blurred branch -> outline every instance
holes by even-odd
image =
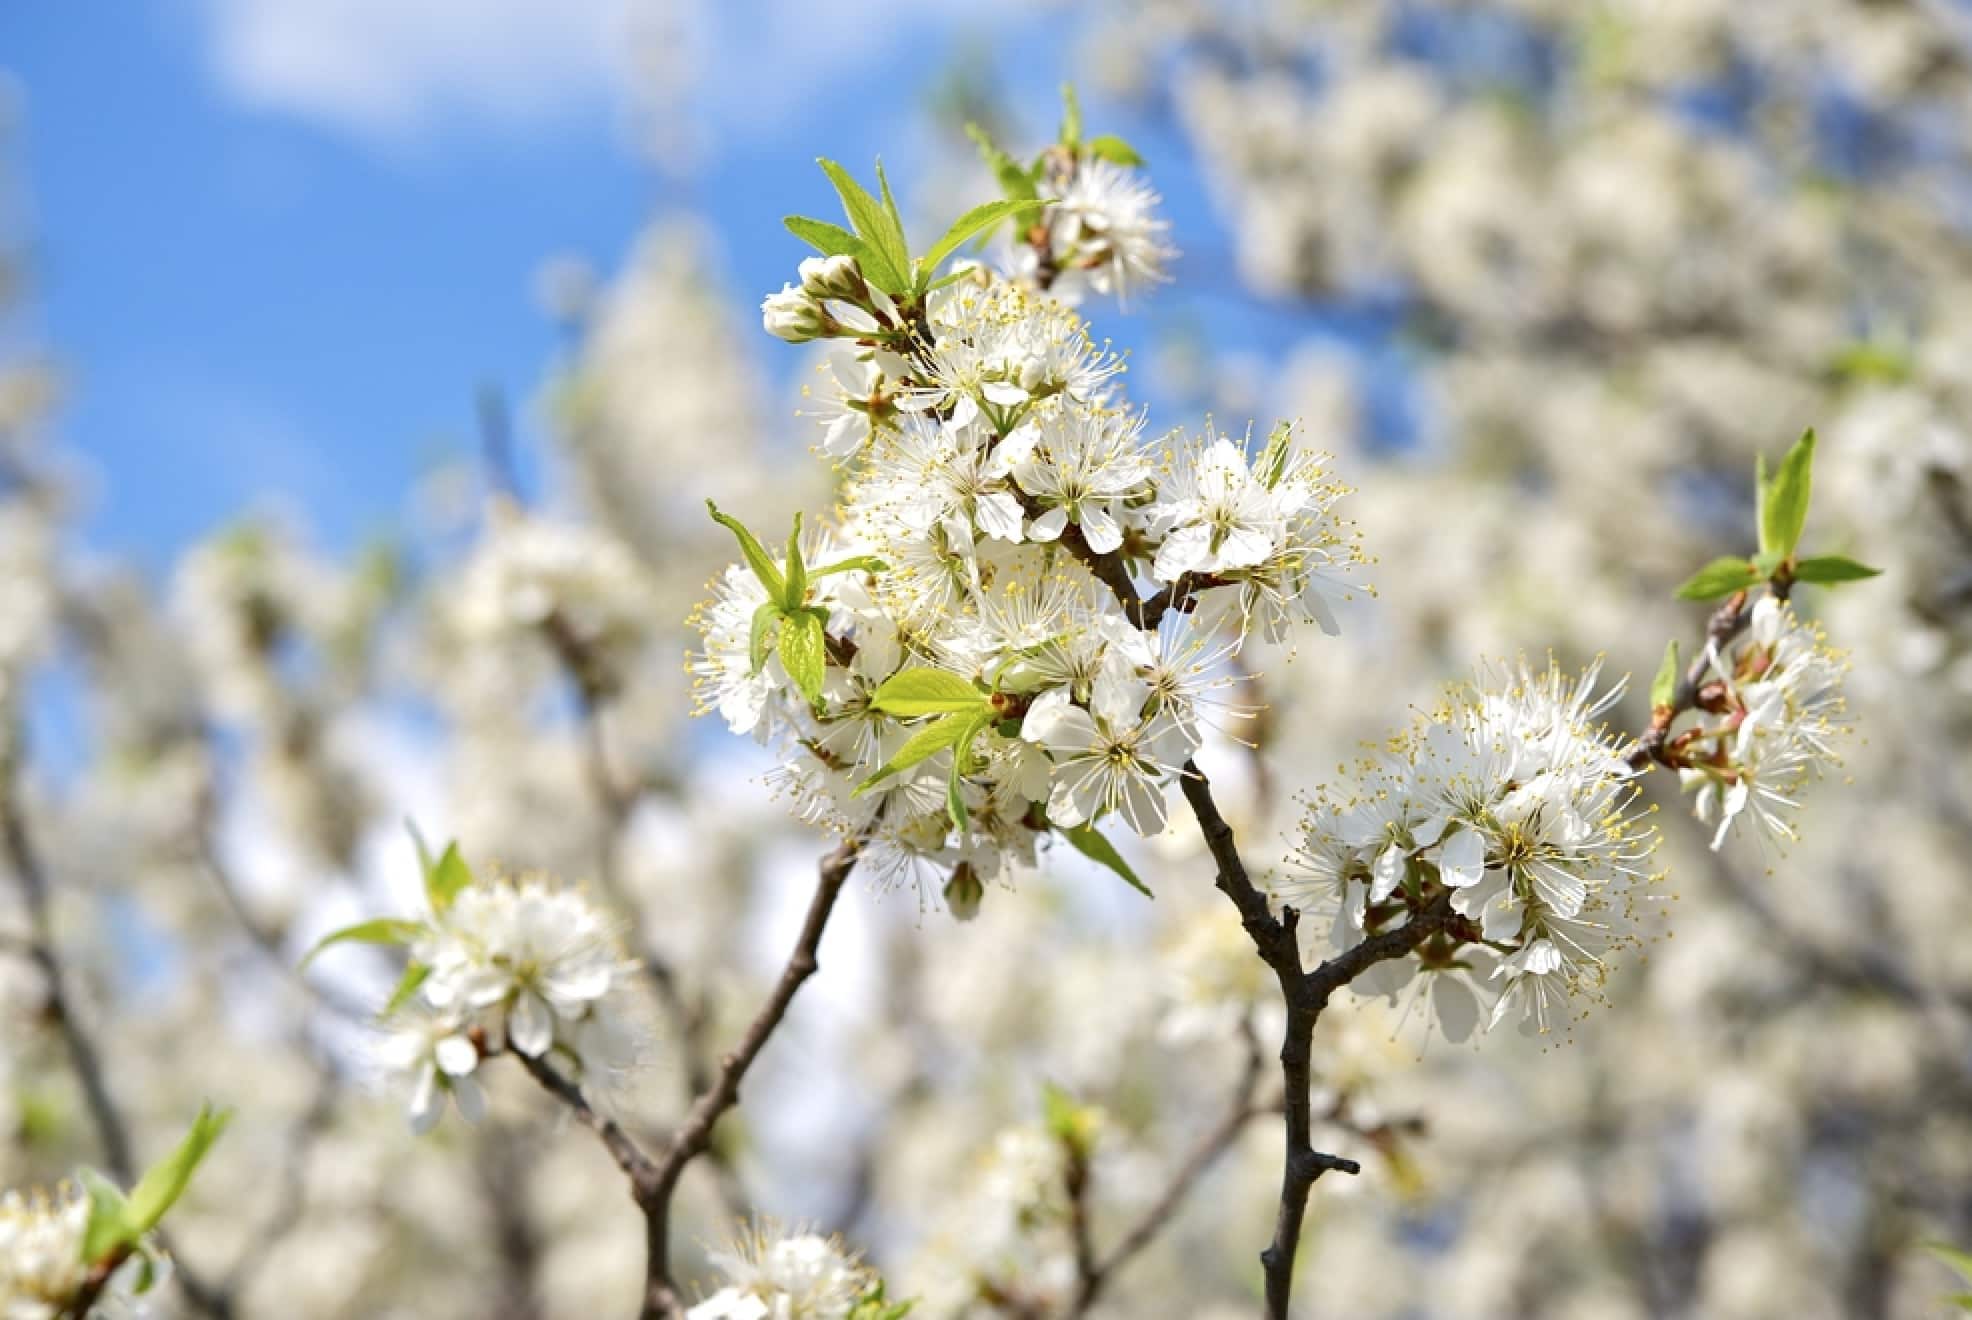
[[[1244,1064],[1230,1100],[1219,1120],[1198,1138],[1150,1207],[1143,1212],[1108,1253],[1096,1261],[1078,1250],[1078,1290],[1068,1315],[1081,1317],[1092,1308],[1113,1276],[1151,1243],[1159,1232],[1172,1222],[1179,1207],[1214,1163],[1229,1149],[1252,1120],[1278,1107],[1255,1102],[1265,1058],[1251,1019],[1243,1019],[1238,1032],[1244,1048]]]

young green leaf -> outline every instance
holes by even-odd
[[[1762,551],[1788,558],[1794,555],[1805,523],[1811,492],[1811,472],[1816,437],[1811,427],[1789,451],[1763,492],[1760,511],[1760,539]]]
[[[1014,200],[1033,200],[1039,197],[1036,177],[990,139],[985,130],[976,124],[968,124],[966,131],[979,148],[986,163],[993,171],[1007,197]]]
[[[1668,644],[1659,668],[1654,676],[1650,691],[1650,699],[1653,709],[1667,707],[1672,704],[1680,674],[1680,664],[1679,643],[1674,638]]]
[[[457,843],[448,843],[443,855],[425,872],[425,888],[428,901],[435,912],[444,911],[458,894],[472,883],[473,877],[469,867],[458,850]]]
[[[231,1109],[215,1110],[210,1104],[202,1105],[189,1132],[172,1154],[146,1171],[128,1196],[124,1212],[126,1226],[137,1236],[152,1230],[181,1195],[201,1161],[234,1117]]]
[[[305,969],[314,959],[331,946],[347,943],[359,943],[384,946],[404,946],[412,943],[426,932],[427,928],[423,923],[393,918],[377,918],[340,929],[322,938],[302,959],[298,967]]]
[[[1830,585],[1867,579],[1879,575],[1882,571],[1841,556],[1821,556],[1799,560],[1795,567],[1794,577],[1797,582],[1821,585]]]
[[[825,256],[844,254],[856,257],[860,264],[868,265],[866,259],[869,247],[861,238],[840,226],[808,217],[788,216],[782,222],[790,232]]]
[[[963,795],[963,778],[956,756],[948,781],[946,804],[949,818],[956,829],[963,832],[968,828],[969,818]]]
[[[1059,131],[1059,143],[1071,149],[1077,148],[1081,141],[1083,124],[1079,98],[1072,83],[1064,83],[1061,88],[1064,110]]]
[[[87,1167],[79,1170],[79,1177],[89,1201],[89,1213],[86,1222],[81,1251],[83,1263],[93,1265],[102,1261],[120,1248],[135,1240],[137,1234],[131,1229],[126,1199],[118,1188],[100,1173]]]
[[[1124,167],[1141,167],[1144,163],[1143,158],[1130,144],[1118,136],[1106,134],[1091,138],[1086,146],[1091,155]]]
[[[879,157],[875,166],[886,219],[886,240],[892,244],[892,256],[900,273],[908,273],[911,266],[908,240],[905,231],[901,214],[893,195]]]
[[[1762,577],[1753,564],[1743,558],[1733,557],[1722,557],[1709,562],[1675,591],[1677,598],[1698,601],[1708,601],[1726,596],[1735,591],[1755,585]]]
[[[408,965],[385,1005],[379,1014],[379,1018],[389,1018],[405,1006],[420,989],[433,970],[428,964],[413,960]]]
[[[811,706],[819,704],[826,665],[826,645],[823,623],[812,613],[803,611],[787,615],[779,634],[778,651],[784,667],[796,687]]]
[[[846,572],[865,572],[880,573],[888,568],[884,560],[872,555],[857,555],[810,570],[809,577],[814,579]]]
[[[1058,832],[1082,854],[1110,869],[1129,884],[1147,897],[1155,897],[1107,838],[1087,823],[1070,828],[1057,828]]]
[[[1779,571],[1786,557],[1777,551],[1764,550],[1754,556],[1750,562],[1757,577],[1762,580],[1772,579]]]
[[[1943,1242],[1925,1243],[1925,1249],[1958,1273],[1968,1281],[1972,1283],[1972,1253]]]
[[[996,226],[1009,217],[1042,206],[1038,200],[1002,199],[972,208],[956,219],[947,231],[919,261],[916,268],[916,281],[921,290],[927,287],[931,276],[945,259],[971,238]]]
[[[749,675],[757,675],[765,664],[774,640],[774,628],[785,616],[785,612],[778,601],[768,601],[759,606],[752,617],[749,641]]]
[[[790,611],[798,609],[804,604],[808,585],[808,577],[799,542],[802,525],[802,515],[797,510],[786,548],[786,572],[783,600],[784,607]]]
[[[884,713],[905,717],[975,710],[986,706],[989,698],[970,681],[949,671],[928,668],[919,668],[900,672],[885,680],[871,698],[871,706]]]
[[[901,748],[879,769],[864,780],[854,791],[853,796],[860,796],[890,776],[921,763],[944,749],[954,747],[965,737],[969,740],[968,729],[976,734],[975,716],[960,711],[941,717],[917,729]]]
[[[868,246],[868,259],[860,259],[866,278],[887,292],[900,294],[904,291],[905,275],[909,267],[908,253],[904,249],[901,232],[893,233],[890,217],[885,208],[840,165],[825,157],[817,161],[835,187],[851,225]]]
[[[737,520],[719,511],[714,502],[708,498],[707,506],[714,521],[730,530],[739,542],[743,557],[771,599],[783,599],[785,594],[785,582],[781,572],[755,537]]]
[[[420,875],[428,875],[435,863],[426,841],[414,821],[407,817],[405,824],[408,833],[410,834],[419,863]]]

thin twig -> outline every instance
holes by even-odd
[[[685,1168],[710,1149],[717,1120],[738,1103],[741,1083],[767,1041],[780,1026],[797,991],[819,969],[819,945],[838,896],[854,866],[861,841],[847,840],[822,860],[816,888],[794,948],[772,991],[733,1050],[723,1056],[710,1086],[698,1096],[684,1122],[656,1158],[648,1155],[620,1123],[592,1108],[577,1085],[545,1061],[516,1055],[530,1074],[597,1135],[630,1182],[631,1194],[645,1217],[646,1279],[639,1320],[673,1320],[686,1310],[668,1259],[672,1201]]]
[[[1245,1062],[1226,1108],[1216,1123],[1198,1138],[1151,1205],[1134,1222],[1107,1254],[1081,1272],[1076,1299],[1068,1315],[1082,1317],[1095,1304],[1112,1278],[1151,1243],[1167,1225],[1207,1171],[1231,1147],[1252,1120],[1271,1110],[1255,1101],[1264,1064],[1264,1054],[1250,1019],[1241,1021],[1240,1034],[1245,1047]]]

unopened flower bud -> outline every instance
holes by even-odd
[[[857,260],[849,254],[837,254],[824,257],[814,257],[803,260],[798,267],[803,290],[814,299],[838,299],[861,305],[869,301],[869,289]]]
[[[958,865],[943,889],[943,897],[954,918],[962,922],[970,921],[976,916],[983,898],[983,885],[971,863],[962,861]]]
[[[825,318],[821,309],[806,292],[789,284],[782,291],[763,300],[762,308],[764,328],[771,334],[789,343],[801,343],[820,337],[824,332]]]

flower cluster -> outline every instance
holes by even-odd
[[[637,964],[624,956],[616,924],[582,892],[540,877],[474,876],[453,847],[427,869],[426,891],[431,911],[422,922],[381,919],[335,933],[323,943],[356,940],[409,946],[413,957],[386,1013],[395,1024],[382,1049],[385,1064],[410,1081],[409,1115],[413,1129],[421,1134],[436,1124],[450,1098],[470,1122],[484,1112],[484,1096],[475,1075],[481,1060],[509,1049],[532,1060],[558,1059],[584,1078],[625,1065],[634,1044],[627,983]]]
[[[24,1194],[11,1190],[0,1196],[0,1314],[11,1320],[54,1320],[68,1314],[94,1268],[83,1248],[90,1215],[89,1199],[75,1183],[62,1183],[52,1194],[39,1190]],[[116,1270],[97,1303],[97,1314],[118,1314],[133,1299],[141,1261]]]
[[[1500,681],[1464,685],[1363,763],[1352,788],[1319,791],[1311,803],[1296,873],[1276,885],[1283,903],[1328,918],[1337,948],[1403,925],[1440,903],[1454,916],[1411,957],[1386,963],[1359,985],[1393,994],[1420,971],[1432,973],[1431,1002],[1442,1029],[1454,1040],[1469,1035],[1479,1015],[1469,982],[1489,963],[1488,980],[1503,983],[1489,1023],[1495,1025],[1518,1008],[1532,1027],[1547,1031],[1570,996],[1596,994],[1606,974],[1605,953],[1637,938],[1639,898],[1657,835],[1644,821],[1625,750],[1596,723],[1621,689],[1595,694],[1596,667],[1574,680],[1553,665],[1535,674],[1524,663]]]
[[[1790,604],[1769,593],[1755,604],[1749,629],[1728,649],[1714,644],[1707,653],[1710,679],[1697,693],[1698,722],[1672,740],[1666,753],[1675,761],[1683,787],[1696,794],[1694,810],[1701,821],[1718,823],[1711,847],[1718,849],[1740,820],[1749,816],[1767,837],[1792,841],[1798,835],[1789,814],[1799,808],[1798,791],[1836,761],[1833,741],[1846,722],[1841,686],[1847,664],[1826,644],[1819,627],[1799,621]]]
[[[967,912],[1008,861],[1031,865],[1038,841],[1052,830],[1112,866],[1122,862],[1095,828],[1112,815],[1145,836],[1164,828],[1167,794],[1213,720],[1239,711],[1227,696],[1229,658],[1253,632],[1275,640],[1301,620],[1334,630],[1333,602],[1362,556],[1333,506],[1345,492],[1285,423],[1258,445],[1213,432],[1155,447],[1120,391],[1121,360],[1096,343],[1053,285],[1058,268],[1028,263],[1021,278],[969,264],[936,281],[924,262],[884,255],[883,208],[834,168],[850,219],[867,229],[854,248],[803,263],[801,284],[768,301],[766,328],[784,337],[842,337],[825,374],[822,452],[847,463],[843,502],[827,532],[794,535],[779,554],[715,511],[740,538],[748,562],[728,568],[695,618],[705,643],[692,662],[701,709],[719,711],[733,731],[799,749],[778,777],[805,817],[867,838],[866,863],[898,875],[951,867],[953,908]],[[1164,255],[1115,163],[1083,152],[1075,213],[1049,206],[1044,231],[1070,226],[1092,288],[1148,279]],[[1017,197],[978,210],[1005,216],[1031,204]],[[1138,581],[1162,584],[1150,607],[1139,600]],[[1102,198],[1129,198],[1103,220]],[[804,237],[821,222],[789,222]]]
[[[64,1182],[51,1193],[44,1190],[0,1192],[0,1315],[7,1320],[78,1320],[83,1316],[120,1317],[142,1314],[142,1299],[169,1271],[170,1263],[157,1246],[154,1231],[187,1186],[205,1156],[230,1122],[231,1113],[202,1107],[185,1138],[167,1157],[147,1169],[127,1195],[99,1173],[84,1168],[78,1182]]]
[[[726,1250],[711,1253],[711,1261],[726,1278],[728,1284],[687,1311],[687,1320],[897,1320],[909,1311],[909,1305],[887,1303],[881,1279],[839,1240],[805,1232],[785,1233],[770,1225],[758,1225]]]

